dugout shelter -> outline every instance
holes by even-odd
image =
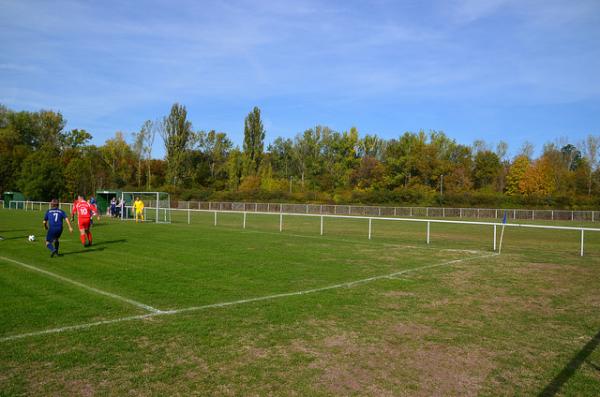
[[[19,192],[8,191],[3,193],[3,198],[4,208],[9,208],[9,205],[11,201],[25,201],[25,196],[20,192]]]

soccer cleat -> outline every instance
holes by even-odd
[[[51,253],[50,257],[53,257],[58,255],[58,251],[57,250],[53,250]]]

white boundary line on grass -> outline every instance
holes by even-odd
[[[142,315],[138,315],[75,325],[49,329],[45,330],[14,335],[0,338],[0,343],[30,337],[87,329],[98,326],[129,321],[139,320],[161,316],[204,310],[208,309],[225,307],[275,299],[310,294],[330,290],[342,288],[350,288],[360,284],[368,283],[373,281],[385,279],[393,279],[400,275],[427,269],[451,265],[471,260],[495,257],[497,253],[491,254],[459,259],[407,269],[388,274],[370,277],[353,281],[317,288],[299,291],[264,296],[239,300],[171,310],[159,311]],[[0,259],[6,259],[1,256]]]
[[[2,256],[0,256],[0,260],[12,263],[20,266],[32,271],[34,271],[59,280],[65,283],[71,284],[95,293],[113,298],[127,303],[153,313],[161,313],[162,311],[153,307],[119,295],[92,287],[82,283],[57,274],[48,271],[13,259]]]

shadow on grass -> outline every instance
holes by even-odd
[[[28,235],[23,235],[25,236],[19,236],[7,237],[3,237],[2,240],[11,240],[24,239],[24,240],[28,239]]]
[[[108,245],[112,244],[125,243],[127,242],[127,239],[119,239],[115,240],[110,240],[95,242],[93,244],[94,247]]]
[[[66,252],[64,253],[60,253],[59,256],[65,256],[74,255],[83,254],[101,251],[103,251],[107,248],[101,247],[99,248],[90,248],[77,251]]]
[[[560,391],[562,387],[575,373],[579,368],[587,359],[597,347],[600,343],[600,330],[570,361],[562,370],[559,374],[557,374],[547,386],[540,392],[539,397],[548,397],[557,395]],[[596,365],[592,365],[596,369],[598,369]]]

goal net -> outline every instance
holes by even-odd
[[[133,206],[136,198],[139,198],[144,204],[143,214],[145,222],[166,223],[171,223],[171,206],[169,193],[163,192],[122,192],[120,199],[123,204],[121,214],[121,219],[126,220],[135,220],[135,210]]]

